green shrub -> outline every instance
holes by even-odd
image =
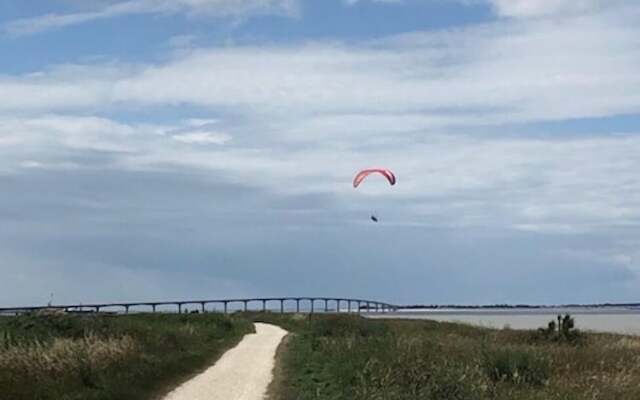
[[[530,351],[511,349],[502,349],[491,352],[485,354],[484,369],[489,378],[494,382],[508,382],[516,384],[543,385],[547,382],[550,376],[550,364],[547,359],[535,353]]]
[[[558,342],[563,342],[573,344],[577,344],[581,343],[583,336],[579,330],[575,328],[575,319],[568,314],[564,315],[565,316],[557,315],[557,322],[551,319],[546,328],[539,328],[534,337],[539,340]]]
[[[388,332],[388,327],[381,321],[369,320],[352,315],[328,315],[310,319],[310,330],[312,335],[318,337],[339,337],[356,336],[360,337],[381,336]]]

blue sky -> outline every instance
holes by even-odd
[[[52,292],[58,302],[124,301],[183,298],[289,295],[333,295],[376,298],[398,303],[540,303],[636,301],[640,283],[640,76],[639,6],[632,1],[564,0],[118,0],[5,2],[0,7],[0,231],[0,305],[45,303]],[[350,183],[355,171],[373,165],[387,166],[398,174],[398,184],[391,188],[375,176],[355,191]],[[380,216],[378,225],[369,220],[370,212]]]

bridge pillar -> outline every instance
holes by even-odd
[[[326,299],[324,299],[324,306],[325,304],[324,311],[327,312],[328,312],[328,300]]]
[[[336,299],[336,312],[339,313],[340,311],[340,307],[341,301],[340,299]]]
[[[310,313],[313,314],[314,312],[314,301],[315,303],[314,299],[310,299]]]
[[[247,312],[248,310],[248,301],[246,300],[243,301],[244,305],[244,311]]]
[[[300,311],[300,299],[295,299],[296,303],[296,313],[299,313]]]
[[[128,314],[129,312],[129,305],[127,305],[123,306],[125,307],[125,313]]]
[[[100,312],[100,306],[96,306],[95,308],[95,312],[98,313]]]
[[[156,311],[156,304],[154,304],[150,305],[152,306],[152,312],[155,313]]]
[[[347,306],[348,311],[350,314],[351,310],[351,300],[347,300],[348,305]]]
[[[284,313],[284,299],[280,299],[280,312],[283,313]]]
[[[266,312],[266,300],[262,300],[262,312]]]
[[[228,303],[229,302],[225,301],[223,303],[224,310],[224,314],[227,314],[228,308]]]
[[[181,314],[182,312],[182,303],[177,303],[178,307],[178,313]]]
[[[205,302],[201,302],[200,305],[201,303],[201,309],[202,313],[205,313]]]

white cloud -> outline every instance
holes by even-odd
[[[189,132],[185,132],[178,135],[173,135],[172,138],[179,142],[190,144],[215,144],[219,145],[224,144],[230,140],[231,140],[231,136],[227,134],[218,132],[198,131],[191,131]]]
[[[405,1],[403,0],[344,0],[345,3],[350,6],[360,3],[368,1],[375,3],[385,3],[390,4],[394,3],[397,4],[402,3]]]
[[[26,35],[102,19],[108,19],[126,15],[141,14],[184,14],[189,16],[228,17],[242,17],[269,14],[288,16],[295,16],[299,11],[298,0],[118,0],[91,11],[63,14],[49,14],[12,21],[5,25],[5,31],[14,35]]]
[[[35,162],[42,168],[65,165],[70,151],[109,153],[118,169],[194,168],[215,171],[231,181],[279,192],[299,194],[326,192],[353,203],[387,196],[406,203],[402,222],[451,224],[459,226],[492,224],[530,231],[581,232],[622,225],[639,217],[640,190],[636,178],[640,142],[635,136],[536,139],[505,137],[503,124],[619,115],[640,110],[640,79],[636,71],[640,61],[638,7],[574,16],[560,23],[543,19],[511,19],[492,24],[453,31],[413,33],[364,43],[248,46],[199,49],[158,65],[61,66],[32,75],[2,77],[0,87],[5,96],[0,109],[6,116],[0,119],[0,171],[6,174]],[[197,118],[159,125],[128,124],[104,118],[78,115],[118,111],[124,108],[169,107],[176,105],[211,110],[215,118]],[[369,185],[355,194],[348,184],[353,170],[373,164],[389,165],[396,169],[401,180],[391,193],[386,186]],[[229,111],[235,118],[231,124],[220,111]]]
[[[208,125],[216,124],[219,120],[215,119],[193,118],[185,120],[184,124],[191,127],[200,127]]]
[[[298,265],[304,266],[310,291],[321,285],[313,275],[326,276],[326,264],[369,277],[381,270],[380,287],[388,286],[387,265],[397,265],[398,280],[434,282],[429,265],[444,265],[443,282],[459,275],[474,283],[489,275],[496,293],[529,276],[579,276],[584,265],[638,272],[638,241],[621,242],[637,236],[640,218],[640,133],[580,132],[550,134],[541,126],[536,135],[520,131],[516,124],[637,113],[640,107],[638,6],[581,8],[549,2],[546,8],[518,8],[516,1],[497,10],[506,17],[485,25],[438,32],[422,32],[362,42],[196,48],[191,37],[176,38],[171,44],[181,49],[169,59],[149,65],[96,64],[55,66],[30,74],[0,76],[0,194],[0,256],[14,266],[5,281],[28,290],[5,291],[5,302],[37,302],[32,293],[69,293],[68,301],[143,297],[205,295],[213,288],[224,296],[257,290],[243,279],[205,279],[235,274],[266,282],[257,272],[286,278],[272,290],[287,290],[287,279]],[[47,16],[14,25],[18,34],[133,13],[246,16],[264,13],[294,14],[279,1],[227,2],[229,9],[213,7],[221,1],[101,2],[111,5],[83,13]],[[376,177],[354,191],[350,184],[354,171],[372,165],[386,165],[398,173],[398,184],[392,187]],[[97,272],[116,277],[91,294],[78,285]],[[539,255],[573,245],[576,252],[594,249],[580,259],[569,254],[545,258]],[[599,271],[588,290],[596,290],[617,277]],[[176,281],[175,264],[182,276],[197,276],[168,292],[165,283]],[[383,223],[371,229],[367,219],[369,210],[380,210]],[[513,289],[515,297],[541,286],[534,278],[530,287]],[[42,279],[44,268],[56,277],[75,276],[79,280]],[[385,235],[388,249],[369,245]],[[135,258],[123,255],[135,240]],[[46,256],[42,260],[31,257],[34,247]],[[115,284],[124,279],[134,283],[123,288]],[[336,249],[326,262],[326,248]],[[150,123],[132,122],[144,115]],[[139,293],[140,282],[152,282]],[[467,279],[476,270],[478,279]]]
[[[512,17],[536,17],[554,15],[569,15],[594,11],[622,4],[624,3],[619,0],[489,0],[497,14],[501,16]]]
[[[0,170],[17,171],[21,168],[58,169],[84,167],[69,156],[79,152],[106,152],[113,167],[130,170],[179,169],[195,169],[208,171],[238,184],[264,188],[275,193],[301,194],[319,192],[329,193],[356,206],[373,200],[403,204],[396,220],[405,223],[443,224],[447,226],[495,226],[540,232],[583,232],[621,226],[640,218],[640,183],[635,179],[640,166],[640,137],[634,135],[605,137],[540,139],[488,137],[481,138],[470,135],[431,134],[422,136],[419,141],[392,140],[381,144],[368,142],[366,150],[360,148],[360,138],[346,138],[340,143],[330,140],[315,141],[313,147],[305,146],[295,149],[275,138],[256,140],[252,146],[175,146],[175,139],[188,144],[226,144],[231,136],[217,132],[190,130],[186,124],[172,126],[130,125],[104,119],[50,115],[26,120],[0,120],[0,136],[6,140],[0,146]],[[374,181],[354,191],[349,184],[354,171],[373,164],[391,166],[399,176],[399,184],[392,189],[385,184]],[[344,128],[319,125],[312,121],[307,126],[301,120],[294,130],[304,129],[311,138],[323,134],[334,137]],[[258,124],[245,127],[238,135],[257,131]],[[89,156],[87,167],[93,167]]]
[[[223,47],[195,50],[167,62],[154,65],[67,66],[41,72],[38,76],[6,76],[0,80],[0,89],[5,95],[0,111],[59,111],[136,105],[141,106],[192,105],[214,108],[222,107],[271,115],[336,114],[402,115],[415,114],[431,124],[476,125],[607,116],[635,112],[640,106],[640,78],[636,72],[640,59],[640,48],[636,39],[640,33],[636,20],[640,12],[637,7],[623,11],[574,17],[560,24],[546,20],[513,20],[455,31],[410,34],[369,43]]]

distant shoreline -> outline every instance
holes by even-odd
[[[636,308],[640,309],[640,303],[600,303],[596,304],[559,304],[553,305],[507,304],[479,305],[458,305],[454,304],[444,305],[428,305],[424,304],[402,305],[396,306],[400,310],[411,310],[415,309],[428,310],[441,310],[439,309],[454,310],[458,309],[473,310],[514,309],[617,309],[624,308],[622,309]]]

